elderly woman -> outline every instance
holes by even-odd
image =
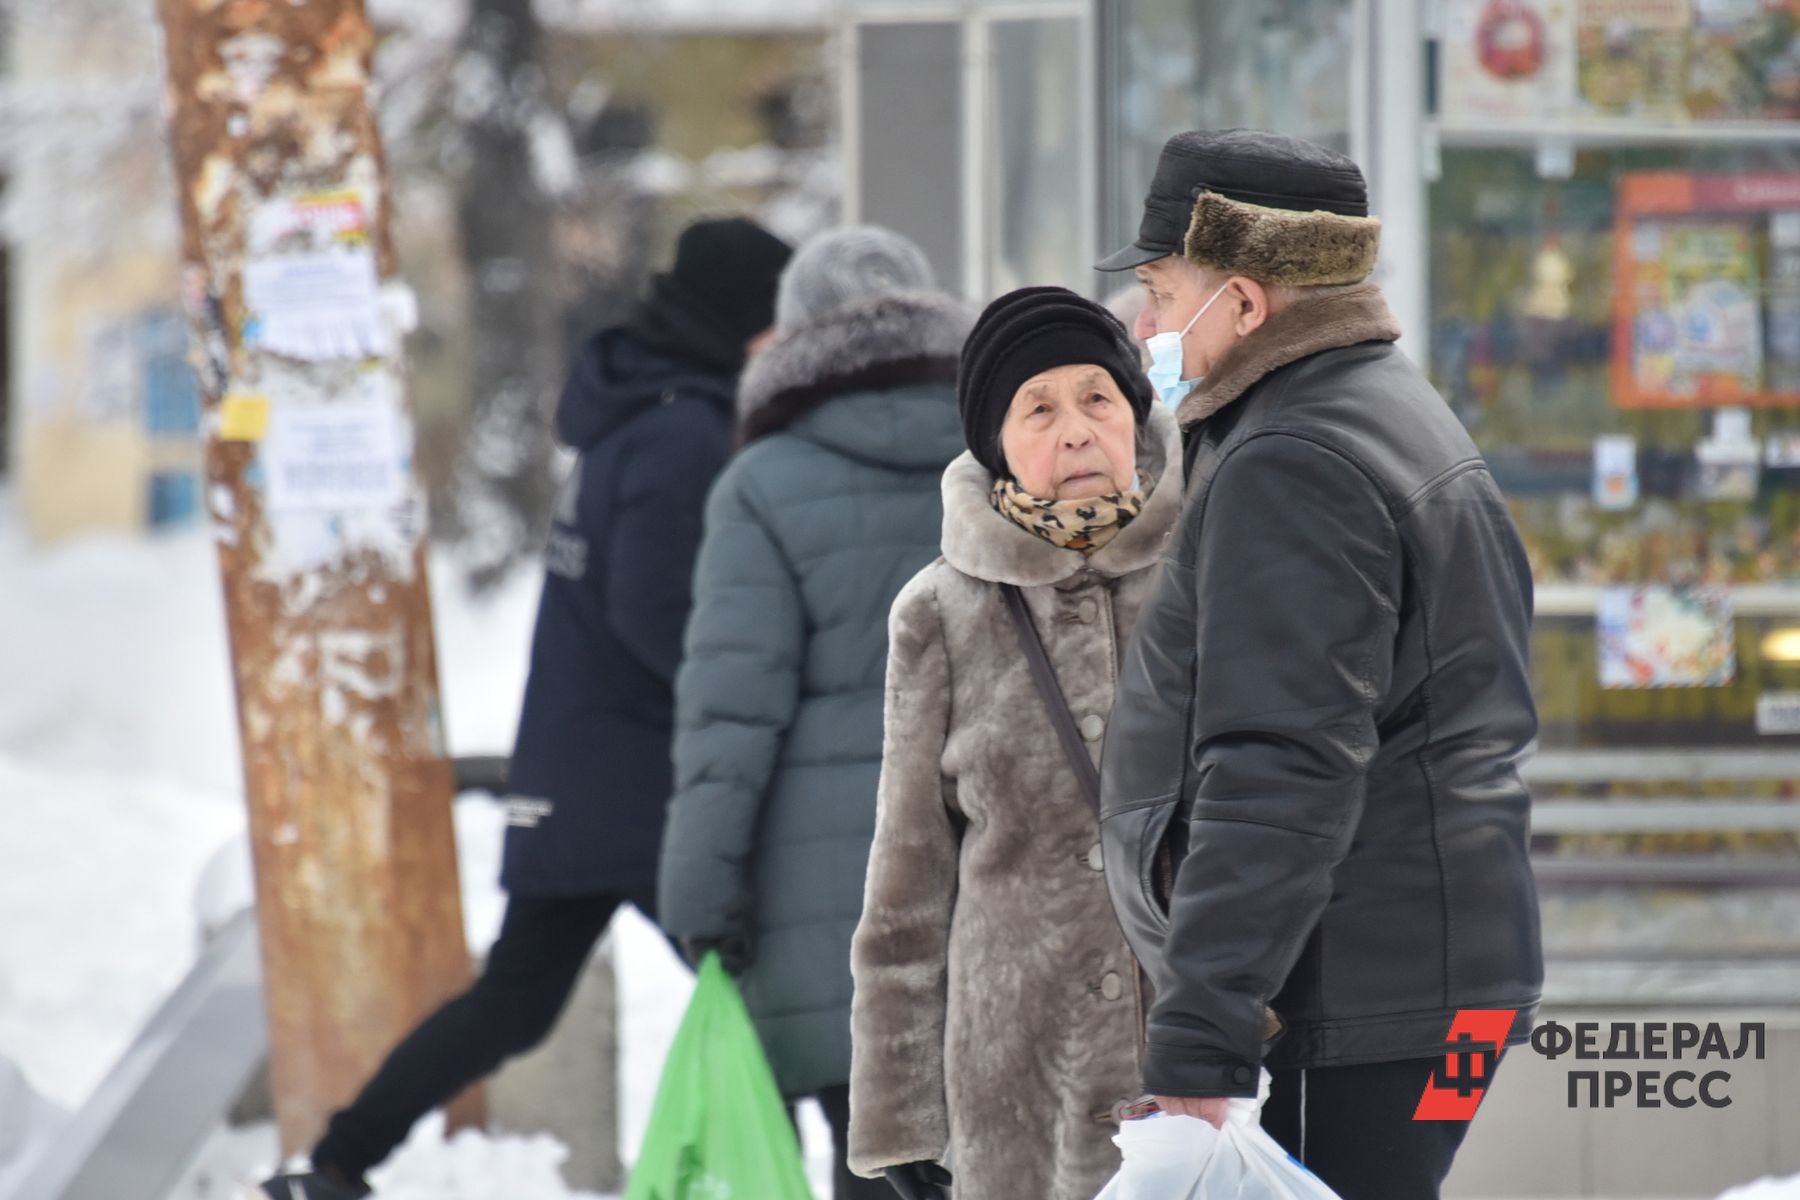
[[[1136,968],[1116,922],[1102,874],[1092,776],[1127,639],[1182,501],[1177,426],[1153,395],[1126,329],[1104,309],[1062,288],[1028,288],[1000,298],[983,313],[963,350],[957,392],[967,450],[943,476],[943,554],[898,595],[890,620],[884,755],[863,915],[853,942],[851,1167],[862,1174],[885,1174],[902,1196],[937,1200],[953,1170],[956,1200],[1089,1200],[1117,1169],[1116,1112],[1138,1094]],[[1052,667],[1054,692],[1033,674],[1036,644]],[[1009,591],[1022,598],[1028,625],[1019,626]]]

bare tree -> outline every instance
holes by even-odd
[[[552,276],[553,193],[567,189],[573,175],[562,118],[551,108],[542,56],[543,33],[530,0],[474,0],[454,73],[451,103],[465,162],[458,207],[465,257],[474,285],[470,326],[472,341],[472,410],[464,452],[457,474],[450,530],[462,543],[471,581],[478,587],[496,582],[522,557],[536,552],[559,484],[554,475],[553,407],[564,364]]]

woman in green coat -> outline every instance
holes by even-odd
[[[954,389],[957,356],[972,319],[961,306],[935,291],[918,247],[885,229],[859,228],[829,232],[800,249],[782,277],[777,303],[778,341],[751,364],[739,390],[745,448],[722,473],[710,496],[676,697],[675,788],[661,858],[659,909],[664,928],[697,955],[714,948],[737,977],[785,1097],[818,1097],[837,1141],[837,1196],[888,1196],[886,1185],[857,1179],[843,1168],[850,1061],[850,942],[860,914],[880,769],[888,612],[903,584],[939,554],[940,477],[964,445]]]

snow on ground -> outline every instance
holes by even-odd
[[[45,550],[30,544],[9,494],[0,488],[0,791],[7,823],[0,839],[0,1061],[12,1059],[32,1087],[56,1106],[76,1110],[194,959],[199,914],[215,919],[248,890],[239,760],[221,600],[212,545],[200,530],[146,538],[90,537]],[[524,569],[487,597],[467,595],[453,561],[438,554],[432,578],[445,718],[452,748],[458,754],[507,753],[513,739],[539,585],[536,571]],[[629,1160],[642,1138],[663,1056],[684,1009],[692,980],[650,923],[634,912],[622,915],[611,932],[620,999],[621,1146]],[[507,1196],[515,1200],[584,1200],[554,1178],[562,1149],[549,1139],[463,1135],[445,1142],[441,1125],[424,1121],[381,1179],[381,1200]],[[471,946],[484,950],[497,929],[505,899],[495,886],[503,828],[498,808],[485,798],[463,798],[455,813]],[[273,1138],[251,1128],[221,1138],[218,1159],[237,1173],[268,1164]],[[814,1186],[826,1195],[828,1135],[815,1107],[808,1105],[801,1119]],[[217,1176],[199,1195],[219,1195]]]
[[[486,1200],[490,1197],[527,1197],[537,1200],[600,1200],[594,1193],[567,1189],[558,1170],[568,1150],[548,1135],[491,1137],[465,1129],[446,1140],[440,1113],[424,1119],[390,1163],[370,1174],[370,1182],[378,1200]]]
[[[197,536],[171,541],[88,540],[49,554],[32,551],[9,504],[0,499],[0,746],[0,795],[6,796],[6,833],[0,840],[0,1055],[15,1059],[34,1088],[64,1107],[77,1108],[159,999],[181,978],[195,950],[190,890],[201,865],[243,822],[222,615],[209,544]]]
[[[77,1108],[157,1002],[184,974],[195,949],[194,886],[202,867],[243,825],[239,760],[220,593],[212,545],[200,531],[150,538],[92,537],[43,551],[31,546],[7,496],[0,496],[0,697],[0,794],[7,798],[6,836],[0,840],[0,1054],[16,1061],[36,1089],[62,1106]],[[488,599],[467,597],[448,562],[433,577],[447,726],[457,752],[505,752],[510,746],[537,588],[535,574],[525,571]]]

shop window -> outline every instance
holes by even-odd
[[[1436,71],[1429,128],[1440,147],[1429,192],[1429,359],[1434,380],[1486,455],[1526,541],[1538,589],[1532,660],[1544,751],[1534,765],[1534,853],[1543,894],[1551,999],[1661,1000],[1672,987],[1690,996],[1747,1002],[1791,995],[1800,958],[1800,818],[1793,765],[1800,729],[1800,125],[1800,5],[1729,0],[1440,0],[1425,7]]]
[[[154,438],[195,438],[199,436],[201,407],[197,381],[186,357],[186,325],[177,314],[160,312],[147,315],[139,321],[137,331],[138,355],[142,380],[145,429]]]
[[[1068,18],[998,20],[990,26],[994,65],[990,132],[988,230],[987,294],[997,294],[1023,286],[1050,283],[1077,287],[1087,275],[1093,259],[1088,234],[1091,228],[1082,199],[1087,193],[1087,154],[1083,108],[1081,22]]]
[[[858,26],[856,67],[859,78],[859,116],[855,131],[862,221],[894,228],[914,239],[924,251],[940,282],[954,291],[964,276],[962,210],[963,31],[955,21],[866,23]]]
[[[1350,147],[1353,4],[1348,0],[1271,0],[1255,4],[1223,4],[1208,0],[1120,0],[1107,6],[1105,79],[1111,82],[1103,102],[1105,161],[1102,201],[1107,246],[1127,243],[1136,233],[1144,193],[1164,141],[1176,131],[1241,126],[1275,130],[1347,152]]]
[[[148,522],[154,528],[183,524],[196,518],[199,514],[200,479],[196,472],[189,470],[154,471],[148,478]]]
[[[1775,733],[1755,721],[1759,696],[1800,689],[1800,654],[1769,653],[1770,636],[1800,623],[1800,593],[1782,598],[1800,579],[1800,147],[1698,142],[1649,146],[1593,146],[1572,152],[1565,172],[1548,173],[1535,147],[1446,147],[1430,202],[1430,360],[1439,388],[1476,438],[1506,493],[1527,543],[1541,597],[1536,658],[1546,745],[1766,744]]]

